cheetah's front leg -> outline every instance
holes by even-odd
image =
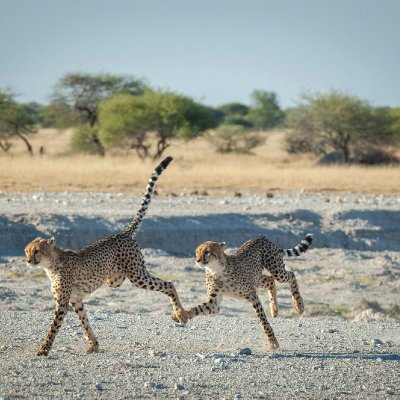
[[[186,323],[188,319],[187,313],[183,308],[176,290],[172,282],[168,282],[153,276],[144,268],[133,274],[128,274],[127,276],[130,281],[140,289],[144,289],[148,290],[157,291],[163,293],[169,297],[175,314],[181,323]]]
[[[78,302],[70,302],[71,305],[75,312],[78,316],[85,333],[88,338],[90,345],[91,346],[87,349],[87,353],[89,353],[98,352],[98,348],[99,348],[98,342],[90,326],[84,306],[82,302],[80,301],[76,301]]]
[[[68,301],[61,301],[56,299],[56,309],[54,319],[52,324],[44,341],[44,342],[40,348],[36,353],[37,356],[43,356],[41,355],[47,356],[51,348],[56,335],[58,331],[62,324],[64,318],[68,310]]]

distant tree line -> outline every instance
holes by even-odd
[[[350,154],[366,161],[372,152],[382,154],[381,146],[394,145],[400,140],[400,110],[387,107],[373,107],[369,102],[336,90],[331,90],[325,93],[301,93],[297,106],[283,111],[280,107],[277,94],[271,91],[255,90],[250,95],[250,106],[239,103],[228,103],[215,108],[205,106],[189,97],[172,91],[152,88],[143,80],[127,75],[68,73],[59,79],[52,89],[49,105],[43,106],[36,103],[17,104],[15,92],[9,89],[0,90],[0,147],[5,153],[11,148],[13,138],[17,137],[24,141],[31,155],[33,150],[27,138],[36,132],[39,127],[74,128],[72,147],[75,152],[82,152],[104,156],[107,149],[117,147],[134,150],[142,160],[148,157],[159,158],[174,139],[190,139],[203,135],[222,153],[236,152],[247,153],[264,142],[265,138],[260,132],[278,128],[286,130],[285,146],[289,153],[312,152],[316,154],[326,154],[333,150],[340,151],[344,162],[349,162]],[[157,139],[156,148],[151,150],[148,139],[150,131]]]

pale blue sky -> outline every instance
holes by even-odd
[[[125,73],[147,78],[151,85],[170,89],[187,95],[213,106],[235,101],[249,104],[249,95],[255,88],[276,91],[283,107],[292,106],[300,91],[305,88],[322,91],[335,87],[367,99],[377,105],[400,106],[400,0],[241,0],[139,0],[0,0],[0,87],[11,86],[22,95],[18,98],[20,102],[36,101],[45,103],[52,86],[61,75],[72,71]]]

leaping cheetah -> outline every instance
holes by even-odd
[[[172,160],[172,157],[168,157],[160,163],[151,176],[146,189],[140,206],[133,220],[127,229],[122,233],[102,239],[79,251],[65,250],[56,246],[54,237],[48,240],[38,237],[25,247],[27,266],[43,267],[49,276],[56,303],[56,309],[53,322],[43,343],[36,355],[48,355],[55,337],[68,310],[70,304],[78,316],[91,345],[86,352],[98,352],[98,343],[87,318],[82,299],[102,286],[106,281],[109,287],[119,287],[127,277],[136,286],[143,289],[159,291],[169,296],[178,319],[182,323],[187,322],[187,313],[182,307],[177,293],[173,284],[154,277],[147,271],[139,245],[134,239],[140,227],[151,199],[156,181]]]
[[[275,318],[278,313],[276,294],[275,279],[281,283],[288,282],[291,288],[293,304],[298,313],[303,313],[304,305],[294,273],[286,270],[283,260],[283,256],[298,256],[309,248],[313,240],[312,234],[307,234],[300,244],[292,249],[280,249],[265,237],[261,236],[244,243],[236,253],[229,255],[224,253],[225,242],[219,243],[207,241],[196,249],[196,264],[206,270],[207,302],[187,310],[189,319],[203,315],[218,314],[222,297],[226,296],[242,300],[246,299],[251,303],[262,325],[268,340],[270,349],[279,347],[278,342],[268,321],[256,291],[260,287],[267,289],[269,294],[271,314]],[[265,268],[272,276],[262,274]],[[171,318],[177,322],[178,318],[174,313]]]

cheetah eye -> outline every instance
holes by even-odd
[[[206,250],[205,255],[209,255],[210,253],[211,252],[207,251]]]

